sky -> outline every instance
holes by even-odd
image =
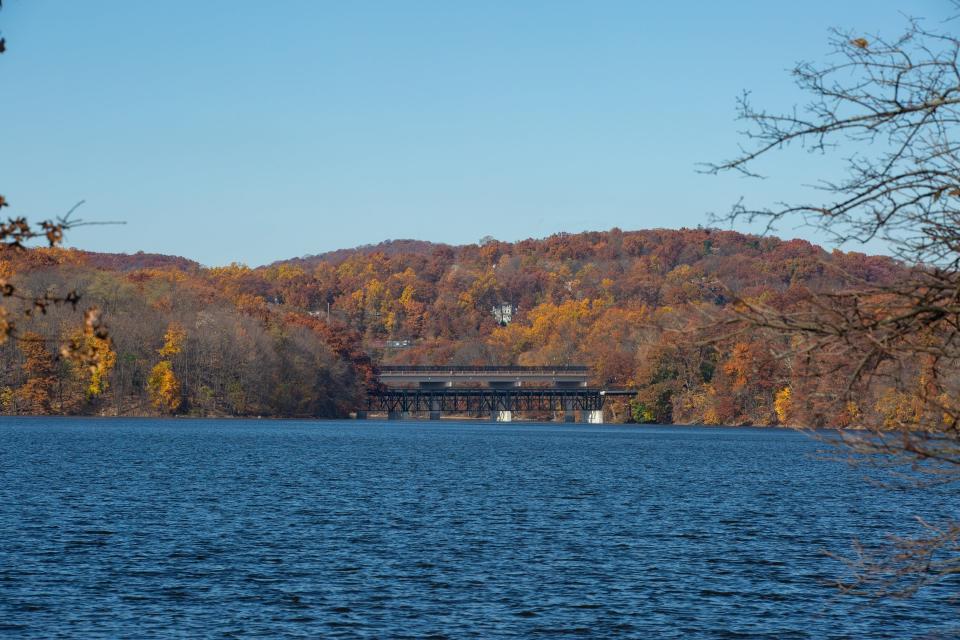
[[[3,212],[35,220],[65,214],[76,201],[86,201],[77,216],[88,221],[121,221],[125,224],[75,228],[68,237],[69,244],[95,251],[179,254],[210,266],[239,262],[251,265],[403,237],[464,245],[488,235],[506,241],[588,230],[696,227],[742,198],[762,206],[803,194],[802,184],[840,165],[791,153],[771,163],[764,181],[698,174],[697,164],[730,158],[741,141],[735,119],[735,97],[749,89],[755,102],[777,112],[803,100],[788,74],[796,60],[824,60],[830,26],[891,35],[903,30],[905,10],[936,24],[951,13],[947,0],[846,0],[687,2],[534,0],[442,1],[196,0],[138,1],[6,0],[0,13],[0,31],[8,50],[0,59],[0,191],[12,205]],[[787,224],[778,235],[823,240],[806,229]]]

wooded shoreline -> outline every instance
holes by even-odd
[[[10,340],[0,348],[0,411],[4,414],[270,416],[346,417],[360,405],[368,389],[375,387],[378,364],[541,365],[586,364],[593,385],[637,389],[637,397],[608,401],[604,422],[646,422],[666,424],[853,425],[866,415],[881,416],[903,410],[906,399],[897,389],[877,390],[854,406],[832,407],[805,373],[805,363],[778,355],[789,350],[781,336],[728,334],[724,321],[736,313],[736,300],[755,300],[785,310],[804,304],[811,292],[839,290],[851,278],[875,283],[894,282],[904,267],[891,258],[823,250],[809,242],[701,229],[591,232],[509,243],[488,239],[482,244],[455,247],[418,241],[399,241],[282,262],[254,269],[239,264],[208,269],[183,258],[146,254],[101,254],[65,249],[4,250],[0,256],[0,270],[24,295],[75,290],[82,294],[81,305],[97,305],[110,335],[101,369],[88,370],[58,356],[58,345],[66,340],[93,340],[78,334],[78,315],[69,305],[53,306],[25,321],[31,340]]]

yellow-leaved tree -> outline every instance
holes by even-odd
[[[147,382],[148,390],[153,406],[164,413],[174,413],[181,405],[180,391],[180,384],[173,371],[171,362],[164,360],[157,363],[152,370]]]
[[[774,409],[778,420],[781,424],[786,425],[790,417],[793,399],[790,387],[785,387],[777,392],[775,396]]]
[[[163,413],[174,413],[181,406],[181,385],[174,372],[172,362],[167,358],[157,363],[153,368],[147,382],[147,388],[152,405]],[[158,351],[159,355],[169,358],[181,352],[186,336],[186,331],[182,326],[176,323],[171,323],[166,331],[163,345]]]
[[[162,356],[168,357],[178,354],[182,351],[184,342],[186,337],[186,330],[178,323],[170,323],[164,337],[164,344],[158,352]]]
[[[87,397],[92,398],[102,395],[109,386],[108,377],[116,362],[116,354],[113,349],[112,340],[106,332],[100,328],[99,312],[95,310],[87,310],[87,320],[82,329],[74,332],[61,350],[61,354],[78,370],[79,376],[84,384]],[[71,353],[84,355],[83,359],[69,358]]]

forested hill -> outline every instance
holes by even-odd
[[[320,262],[338,264],[349,258],[359,255],[370,255],[377,253],[390,257],[405,254],[416,254],[429,255],[440,248],[452,248],[450,245],[410,239],[399,239],[395,240],[387,240],[377,244],[369,244],[352,248],[340,249],[319,254],[277,261],[270,266],[277,266],[283,264],[296,264],[306,268],[313,268]]]
[[[103,269],[121,271],[129,271],[141,269],[173,268],[185,271],[194,271],[200,268],[199,263],[183,257],[140,252],[133,254],[119,254],[87,252],[83,251],[81,255],[81,260],[88,265]]]
[[[204,415],[344,415],[374,376],[370,362],[442,364],[588,364],[597,384],[635,387],[641,391],[633,403],[612,407],[614,419],[735,424],[770,424],[787,419],[774,403],[791,386],[792,364],[776,359],[776,347],[757,335],[713,343],[694,330],[717,320],[737,297],[785,308],[803,301],[809,290],[832,291],[851,281],[890,282],[902,267],[891,258],[827,251],[808,243],[708,229],[625,231],[611,230],[508,243],[487,239],[480,245],[450,246],[417,241],[396,241],[285,261],[254,269],[239,265],[205,269],[186,259],[142,254],[109,256],[69,250],[7,251],[0,259],[1,273],[27,292],[80,290],[84,305],[96,304],[104,311],[116,357],[99,389],[89,375],[53,358],[54,348],[9,340],[2,348],[1,409],[7,412],[136,413],[190,413]],[[36,333],[62,340],[76,330],[77,313],[55,308],[32,323]],[[799,420],[837,422],[838,416],[794,412]]]

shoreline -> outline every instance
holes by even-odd
[[[423,418],[406,418],[399,420],[388,420],[386,416],[369,416],[365,419],[357,419],[353,417],[288,417],[266,416],[193,416],[185,415],[163,416],[139,415],[63,415],[19,414],[0,416],[0,425],[7,419],[93,420],[196,421],[305,422],[347,422],[360,424],[367,423],[390,423],[400,425],[407,423],[425,424],[442,423],[509,425],[516,424],[578,426],[602,427],[657,428],[669,427],[699,429],[736,429],[810,431],[810,428],[781,425],[712,425],[692,423],[611,423],[593,424],[585,422],[574,422],[516,419],[509,422],[499,422],[487,419],[464,416],[445,416],[436,421]],[[848,428],[846,429],[824,429],[830,431],[863,431],[864,429]]]

